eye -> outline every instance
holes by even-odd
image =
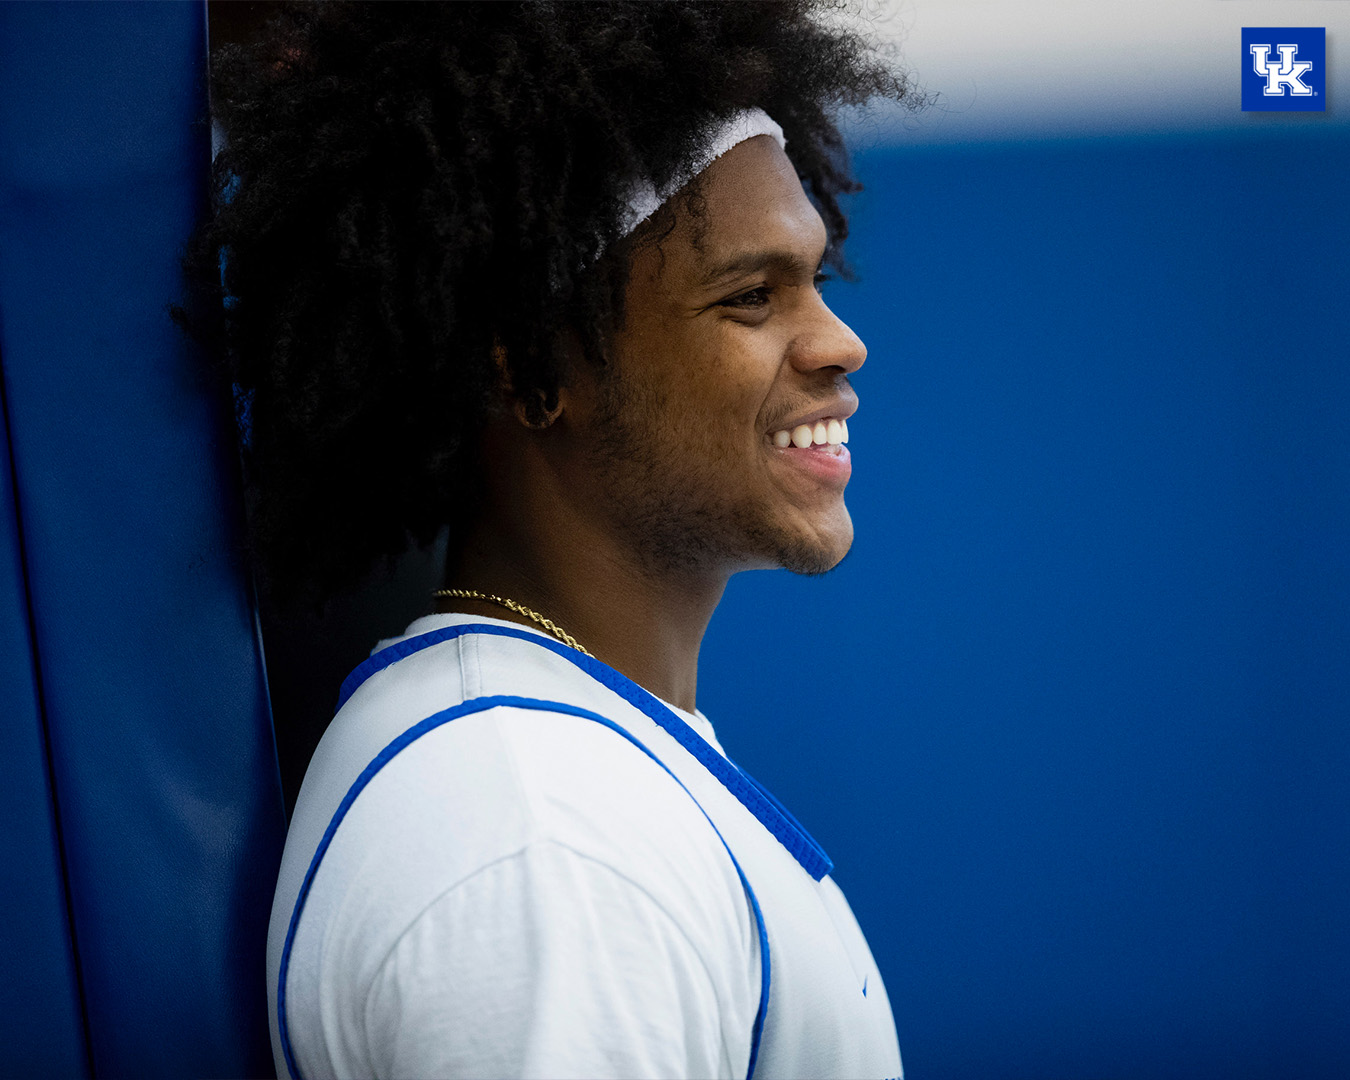
[[[769,303],[772,290],[769,285],[761,285],[756,288],[729,298],[720,302],[720,306],[745,309],[754,309],[763,307]]]

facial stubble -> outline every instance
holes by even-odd
[[[600,372],[594,431],[590,446],[597,491],[608,516],[627,541],[627,547],[644,570],[653,575],[670,576],[716,574],[754,567],[777,566],[802,575],[820,575],[838,565],[841,555],[778,523],[771,507],[758,500],[738,499],[730,496],[726,470],[738,468],[735,445],[711,449],[706,419],[673,411],[666,392],[608,367]],[[684,419],[680,427],[671,425],[672,416]]]

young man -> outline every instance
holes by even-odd
[[[828,108],[905,88],[850,35],[822,27],[801,4],[320,8],[300,11],[252,62],[237,56],[216,92],[231,144],[220,165],[228,198],[203,250],[224,252],[231,356],[245,407],[262,553],[274,588],[305,582],[321,592],[435,525],[452,524],[451,558],[436,610],[381,647],[344,683],[339,711],[313,758],[291,824],[269,935],[268,973],[277,1069],[290,1076],[898,1076],[902,1070],[886,990],[822,850],[772,797],[728,760],[695,700],[700,640],[731,573],[764,566],[818,574],[849,549],[847,426],[865,347],[822,301],[817,284],[845,231],[835,196],[850,187]]]

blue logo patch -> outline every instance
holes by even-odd
[[[1278,28],[1244,27],[1242,31],[1241,111],[1325,111],[1326,28]]]

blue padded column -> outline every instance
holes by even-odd
[[[20,536],[12,494],[12,475],[2,398],[0,398],[0,760],[3,764],[3,781],[0,785],[0,972],[0,1074],[84,1076],[86,1056],[53,807],[21,556]]]
[[[255,620],[235,541],[239,517],[232,437],[221,396],[166,314],[166,304],[181,297],[178,252],[202,208],[209,133],[204,122],[204,10],[198,4],[19,4],[0,5],[0,348],[26,581],[47,735],[92,1065],[97,1077],[270,1074],[264,994],[265,927],[284,824]],[[64,1074],[70,1057],[71,993],[55,958],[44,1022],[53,1047],[42,1072]],[[62,920],[49,866],[32,902]],[[36,703],[30,688],[14,721],[32,728]],[[40,818],[44,793],[30,781],[23,802]],[[0,1045],[0,1072],[14,1064]]]

